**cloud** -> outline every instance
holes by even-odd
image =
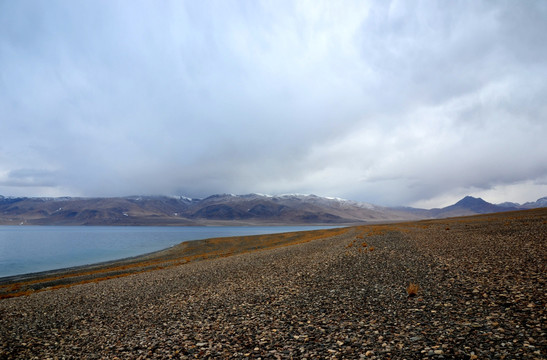
[[[28,169],[19,169],[8,172],[3,179],[0,179],[0,186],[28,187],[47,187],[55,185],[55,174],[51,172],[46,170]]]
[[[72,195],[183,194],[198,197],[220,192],[305,193],[345,197],[387,205],[429,203],[469,192],[484,193],[497,189],[520,188],[512,202],[534,200],[523,196],[544,196],[540,180],[547,176],[545,139],[547,56],[547,6],[541,1],[523,4],[481,2],[438,4],[431,2],[263,2],[71,2],[42,3],[0,2],[0,107],[5,115],[0,123],[0,175],[0,193],[20,195]]]

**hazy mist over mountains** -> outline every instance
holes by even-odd
[[[19,197],[113,197],[137,194],[182,194],[201,198],[220,193],[298,193],[328,195],[389,206],[445,207],[470,194],[498,203],[506,201],[526,202],[547,195],[547,106],[547,1],[397,1],[393,0],[241,1],[160,0],[156,1],[7,1],[0,2],[0,194]]]
[[[0,196],[0,224],[15,225],[177,225],[181,226],[200,225],[243,225],[332,224],[336,225],[451,217],[527,209],[547,206],[547,196],[536,201],[523,204],[505,203],[495,205],[478,198],[468,196],[448,207],[430,210],[405,207],[386,207],[336,198],[326,198],[313,195],[291,194],[275,196],[259,194],[236,195],[230,194],[219,194],[200,199],[194,199],[181,196],[137,196],[110,198],[20,198]]]

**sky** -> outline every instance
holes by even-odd
[[[219,193],[310,194],[343,198],[387,206],[404,205],[428,208],[448,206],[466,195],[481,197],[492,203],[533,201],[547,195],[547,1],[532,1],[238,1],[38,0],[20,1],[0,0],[0,194],[6,196],[83,196],[182,195],[197,198]]]

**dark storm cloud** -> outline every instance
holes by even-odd
[[[547,131],[547,83],[547,7],[544,2],[385,2],[216,2],[32,1],[0,3],[0,134],[0,193],[7,195],[77,195],[182,194],[198,197],[221,192],[245,193],[250,192],[273,193],[298,192],[345,197],[382,204],[418,204],[434,206],[467,194],[488,194],[490,200],[528,201],[545,194],[547,148],[543,144]]]

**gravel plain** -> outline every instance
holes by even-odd
[[[235,359],[354,359],[365,358],[388,359],[547,359],[546,301],[547,297],[547,209],[472,217],[396,224],[353,227],[344,234],[294,245],[187,263],[179,266],[0,300],[0,359],[168,359],[218,358]],[[411,282],[420,286],[417,295],[409,296],[406,289]]]

